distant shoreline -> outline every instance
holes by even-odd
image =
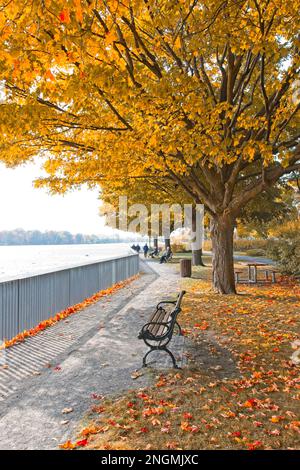
[[[76,243],[72,242],[68,243],[9,243],[3,244],[5,243],[0,243],[0,247],[15,246],[23,246],[21,247],[28,246],[73,246],[78,245],[76,246],[89,245],[93,245],[114,244],[128,244],[137,243],[137,241],[135,240],[104,240],[106,241],[92,242],[88,242]],[[140,244],[143,241],[139,241]]]
[[[41,230],[25,230],[21,228],[17,228],[12,230],[0,230],[0,246],[32,246],[65,245],[100,244],[117,243],[135,243],[138,239],[141,243],[145,239],[141,236],[124,233],[125,232],[90,234],[78,233],[74,233],[64,230],[59,231],[55,230],[39,231]]]

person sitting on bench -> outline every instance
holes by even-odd
[[[160,264],[165,263],[171,259],[172,257],[172,252],[170,247],[168,246],[166,250],[162,256],[161,256],[160,260]]]
[[[159,255],[159,251],[158,247],[154,247],[156,248],[151,252],[149,254],[150,257],[153,258],[155,257],[153,256],[157,256]]]

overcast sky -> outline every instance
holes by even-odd
[[[0,230],[8,230],[18,228],[24,228],[25,230],[36,229],[43,231],[48,230],[66,230],[73,233],[80,232],[85,234],[110,232],[110,229],[105,228],[103,218],[99,217],[98,213],[100,201],[97,199],[98,195],[97,190],[90,190],[84,189],[72,192],[64,196],[59,195],[53,196],[48,195],[46,190],[42,189],[37,189],[33,187],[33,180],[43,173],[38,164],[33,163],[14,169],[8,169],[0,162]]]

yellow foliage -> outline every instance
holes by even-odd
[[[210,0],[196,2],[143,0],[117,1],[48,0],[44,2],[3,2],[0,11],[0,73],[1,87],[0,159],[9,165],[16,165],[38,154],[47,155],[49,177],[38,183],[47,185],[54,191],[62,191],[86,182],[92,185],[108,184],[117,189],[120,178],[127,182],[134,177],[151,178],[159,182],[161,178],[179,186],[188,198],[198,202],[203,201],[212,216],[229,209],[235,217],[240,208],[263,189],[265,183],[271,184],[298,162],[297,131],[299,123],[295,86],[299,69],[298,37],[300,0],[239,3],[235,1]],[[265,167],[264,181],[258,178],[253,191],[251,175],[261,171]]]

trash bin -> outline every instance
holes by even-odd
[[[181,277],[191,277],[192,271],[192,263],[191,259],[181,259],[180,262],[180,273]]]

